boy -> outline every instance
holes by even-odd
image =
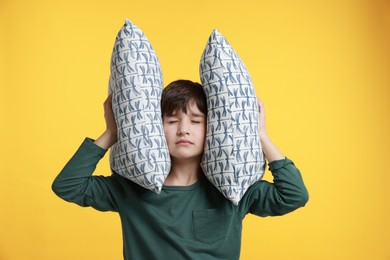
[[[263,150],[274,178],[274,183],[260,181],[251,186],[237,206],[226,199],[204,176],[200,166],[206,131],[206,118],[207,112],[206,99],[200,84],[185,80],[181,80],[170,83],[164,90],[161,101],[164,130],[171,158],[171,169],[160,194],[158,195],[114,173],[109,177],[91,176],[98,162],[116,141],[116,125],[111,106],[111,96],[104,103],[105,112],[106,130],[96,141],[87,138],[53,183],[53,191],[63,199],[84,206],[90,206],[101,211],[114,211],[119,213],[122,225],[125,259],[162,259],[166,260],[197,259],[201,260],[214,259],[239,259],[241,240],[242,221],[248,212],[260,216],[273,216],[285,214],[305,205],[308,199],[308,194],[298,169],[281,152],[271,141],[266,132],[264,105],[259,101],[260,118],[259,129]]]

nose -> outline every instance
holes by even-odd
[[[178,135],[182,135],[189,134],[189,127],[187,123],[183,122],[181,122],[178,126],[177,133]]]

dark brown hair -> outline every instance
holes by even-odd
[[[190,102],[195,102],[199,110],[207,116],[207,103],[205,94],[202,87],[199,83],[188,80],[176,80],[167,85],[164,89],[162,93],[161,106],[162,115],[165,116],[166,115],[170,116],[177,112],[181,111],[186,113]]]

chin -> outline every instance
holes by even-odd
[[[198,154],[175,154],[171,155],[172,160],[173,159],[180,160],[198,160],[200,161],[202,156],[200,153],[200,155]]]

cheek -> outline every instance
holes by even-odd
[[[203,126],[199,128],[198,131],[199,137],[205,139],[206,137],[206,127],[204,126],[203,128]]]
[[[169,136],[167,130],[164,129],[164,134],[167,141],[169,140]]]
[[[164,127],[164,133],[166,141],[169,143],[170,139],[171,141],[171,137],[170,133],[171,133],[168,128]]]

